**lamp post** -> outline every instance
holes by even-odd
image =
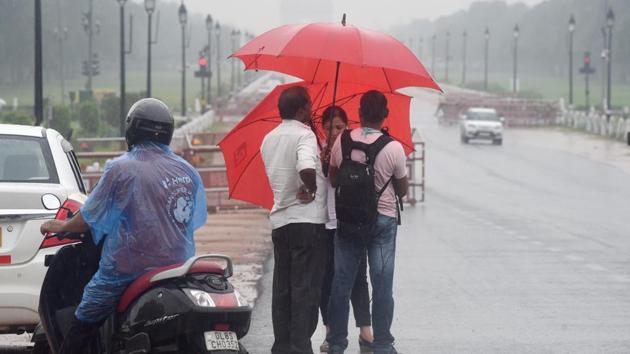
[[[432,50],[431,67],[431,71],[432,75],[435,75],[435,62],[436,44],[436,40],[437,38],[435,34],[433,34],[432,37]]]
[[[211,99],[211,90],[212,68],[211,64],[212,50],[212,43],[211,41],[212,37],[213,21],[212,16],[208,14],[206,17],[206,27],[208,34],[208,51],[207,56],[208,62],[207,67],[209,71],[207,81],[207,86],[206,101],[208,105],[210,105]]]
[[[462,85],[463,87],[466,83],[466,59],[467,39],[467,32],[465,29],[462,34],[463,43],[462,54]]]
[[[514,54],[513,73],[513,85],[512,89],[513,93],[517,93],[517,68],[518,60],[517,62],[518,54],[518,39],[520,34],[520,30],[518,24],[514,27],[513,33],[514,41],[514,49],[513,56]]]
[[[91,68],[93,56],[92,52],[93,48],[93,35],[94,31],[93,29],[94,25],[93,16],[93,0],[89,0],[88,3],[89,5],[88,12],[83,14],[82,23],[84,29],[88,35],[88,68]],[[121,39],[123,38],[124,30],[124,26],[122,25],[124,17],[124,7],[126,0],[117,0],[120,5],[121,11]],[[92,70],[88,70],[87,73],[88,79],[86,84],[86,88],[91,94],[92,88],[92,80],[93,74]]]
[[[606,17],[607,19],[608,38],[607,45],[607,86],[606,105],[606,109],[609,110],[611,109],[612,83],[612,32],[614,25],[614,21],[615,17],[612,9],[610,7]]]
[[[34,112],[36,119],[35,125],[38,126],[42,123],[43,119],[43,74],[42,51],[42,5],[41,0],[36,0],[34,6],[34,38],[35,44],[34,49],[35,53],[34,58]]]
[[[221,71],[220,67],[221,59],[221,44],[220,40],[221,28],[220,24],[217,20],[216,26],[215,24],[216,44],[216,54],[217,88],[217,98],[220,98],[222,94],[221,79]]]
[[[182,116],[185,117],[186,115],[186,63],[185,59],[186,39],[187,10],[183,2],[180,6],[178,11],[179,21],[181,26],[182,32],[182,69],[181,108]]]
[[[573,15],[570,16],[568,29],[569,31],[569,106],[573,105],[573,64],[574,58],[573,60],[574,33],[576,24],[575,19]]]
[[[230,90],[232,93],[235,89],[235,60],[231,60],[230,65],[230,73],[231,75],[230,80]],[[236,41],[237,31],[234,29],[232,29],[231,34],[231,51],[235,53],[236,47]]]
[[[126,98],[126,79],[125,75],[126,71],[125,66],[125,58],[126,52],[125,47],[124,32],[125,34],[124,23],[125,18],[124,11],[124,7],[127,0],[116,0],[119,4],[120,10],[120,100],[119,111],[120,117],[119,126],[120,136],[123,137],[125,136],[126,124],[126,111],[125,113],[126,106],[125,102]],[[89,70],[90,74],[89,79],[91,85],[91,70]],[[84,16],[84,21],[86,18]],[[91,53],[90,56],[91,59]]]
[[[488,27],[486,27],[484,34],[485,42],[484,63],[484,90],[487,91],[488,89],[488,60],[489,48],[490,32]]]
[[[147,13],[148,17],[148,27],[147,50],[147,78],[146,97],[152,97],[151,88],[151,67],[152,69],[151,62],[151,47],[153,43],[152,32],[152,15],[155,10],[156,0],[145,0],[145,9]]]
[[[449,66],[450,52],[449,54],[450,36],[450,31],[446,31],[445,54],[445,82],[448,82]]]
[[[67,40],[68,36],[68,28],[64,26],[63,31],[59,26],[54,29],[55,38],[59,45],[60,64],[59,68],[60,72],[60,77],[61,99],[62,105],[65,105],[65,88],[64,65],[64,54],[63,43]]]

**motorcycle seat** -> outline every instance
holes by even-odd
[[[154,269],[145,273],[132,282],[126,289],[120,299],[117,308],[117,313],[123,313],[133,301],[143,293],[158,284],[160,282],[151,280],[162,273],[176,269],[184,266],[185,262],[171,265]],[[199,260],[194,263],[185,274],[208,273],[223,275],[225,271],[224,269],[214,262]]]

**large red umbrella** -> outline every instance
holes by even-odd
[[[281,121],[277,106],[278,99],[283,90],[289,87],[299,85],[306,87],[311,97],[314,117],[314,127],[318,136],[323,140],[324,132],[321,126],[321,116],[323,112],[333,101],[333,88],[331,83],[310,84],[303,82],[297,82],[278,86],[270,93],[254,108],[247,115],[238,125],[233,128],[219,144],[223,154],[227,170],[230,197],[249,202],[270,209],[273,205],[273,194],[268,181],[262,159],[260,155],[260,147],[265,136],[278,125]],[[410,103],[411,97],[398,93],[386,93],[390,113],[383,126],[389,130],[390,135],[402,144],[407,154],[413,151],[413,147],[409,117]],[[339,83],[337,87],[336,100],[336,105],[340,106],[348,113],[351,129],[359,124],[358,114],[360,98],[362,94],[372,88],[355,84]]]
[[[403,43],[388,35],[343,24],[323,23],[311,23],[313,24],[286,25],[271,30],[257,37],[235,52],[232,56],[241,59],[245,65],[246,70],[255,69],[269,70],[289,74],[311,83],[334,81],[362,84],[387,92],[392,92],[397,89],[411,86],[431,88],[442,91],[415,55]]]

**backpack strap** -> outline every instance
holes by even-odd
[[[365,151],[366,155],[366,163],[371,164],[369,165],[374,165],[377,156],[384,147],[391,142],[395,140],[387,134],[383,134],[375,141],[371,144],[368,145]]]

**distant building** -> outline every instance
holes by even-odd
[[[287,24],[299,23],[322,22],[335,22],[334,9],[332,0],[320,0],[316,1],[308,0],[281,0],[280,17],[282,23]]]

